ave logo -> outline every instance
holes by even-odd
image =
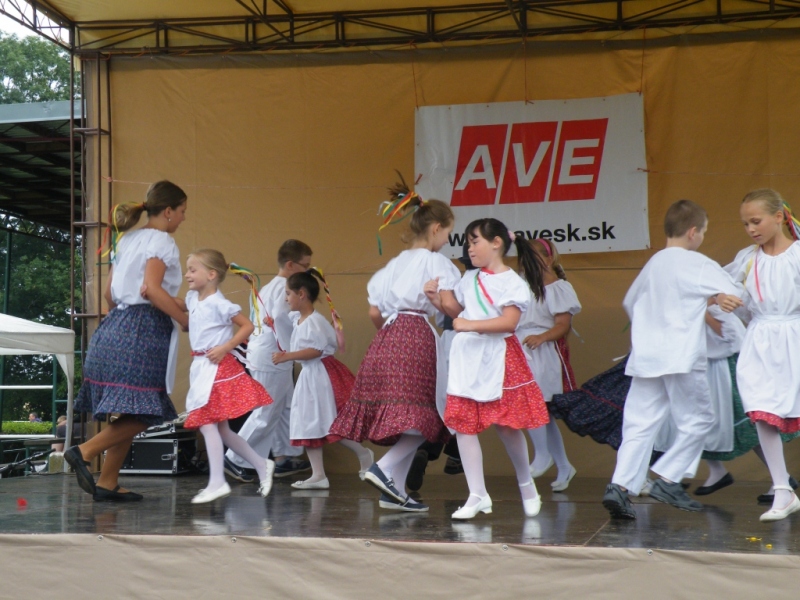
[[[488,125],[463,125],[450,204],[454,207],[463,206],[496,205],[587,200],[594,200],[596,196],[609,118],[534,122]]]

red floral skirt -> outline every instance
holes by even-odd
[[[322,358],[322,362],[330,379],[333,390],[337,412],[347,402],[351,394],[355,381],[355,377],[348,367],[340,361],[332,356]],[[337,442],[343,438],[340,436],[329,434],[323,438],[313,439],[306,439],[290,440],[291,446],[301,446],[311,448],[321,447],[328,444]]]
[[[549,422],[548,410],[539,386],[534,380],[517,336],[506,337],[506,351],[505,370],[502,398],[489,402],[481,402],[448,394],[445,412],[445,422],[448,427],[460,433],[477,434],[493,425],[500,425],[518,429],[529,429],[539,427]]]
[[[783,418],[773,414],[761,411],[752,411],[747,413],[748,416],[753,423],[760,421],[765,422],[776,427],[782,433],[795,433],[800,431],[800,418],[796,417]]]
[[[394,322],[378,331],[370,346],[358,371],[352,393],[347,403],[339,409],[339,414],[330,429],[330,433],[359,442],[367,440],[379,445],[389,446],[396,443],[404,431],[417,430],[430,442],[446,442],[450,437],[436,409],[436,340],[425,318],[401,313]]]
[[[271,404],[273,401],[263,386],[246,373],[242,365],[232,355],[227,354],[219,364],[212,390],[207,404],[197,410],[191,411],[184,425],[185,428],[198,428],[204,425],[221,422],[241,416],[260,406]]]

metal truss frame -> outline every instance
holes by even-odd
[[[735,5],[729,0],[665,0],[658,6],[638,0],[499,0],[448,5],[304,13],[293,11],[288,0],[229,0],[232,14],[215,17],[123,20],[72,22],[43,0],[0,0],[0,11],[68,49],[76,55],[132,55],[144,53],[205,53],[339,49],[362,47],[392,47],[494,40],[508,40],[606,32],[611,33],[650,28],[687,27],[761,21],[778,21],[800,17],[800,0],[743,0]],[[419,27],[409,27],[409,20],[419,23]]]

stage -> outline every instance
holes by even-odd
[[[656,598],[693,597],[705,590],[732,597],[795,585],[800,559],[799,517],[762,525],[757,518],[767,508],[757,505],[754,498],[765,490],[765,483],[738,483],[709,497],[706,509],[699,513],[683,512],[648,499],[636,500],[637,521],[611,522],[600,502],[606,480],[576,477],[567,493],[549,493],[549,477],[538,481],[545,502],[538,518],[524,518],[513,478],[489,477],[486,482],[494,503],[494,513],[455,523],[449,516],[467,496],[464,476],[427,476],[420,498],[431,506],[428,514],[397,513],[378,508],[378,494],[355,476],[332,475],[330,491],[295,491],[286,480],[277,480],[268,499],[257,497],[255,485],[234,484],[232,496],[207,505],[190,505],[190,499],[205,482],[204,476],[128,476],[123,485],[146,495],[144,501],[130,505],[94,503],[71,475],[36,475],[0,480],[0,547],[2,551],[2,597],[21,598],[34,592],[62,589],[68,597],[218,597],[232,591],[262,590],[268,598],[361,598],[380,594],[384,597],[513,597],[523,590],[552,597],[581,594],[609,598],[637,588]],[[99,588],[94,584],[103,572],[110,578]]]

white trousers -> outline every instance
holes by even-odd
[[[714,423],[710,392],[705,371],[696,370],[686,374],[674,374],[653,378],[634,377],[625,404],[623,419],[622,443],[618,451],[616,468],[611,482],[627,488],[631,493],[638,495],[645,481],[656,436],[664,422],[672,415],[677,432],[675,440],[671,447],[650,469],[658,475],[673,482],[681,481],[686,473],[690,472],[702,451],[704,440]]]
[[[289,428],[291,409],[291,400],[294,386],[292,370],[280,371],[258,371],[254,370],[250,372],[254,379],[263,385],[273,400],[272,404],[254,409],[238,433],[260,456],[267,458],[270,452],[275,456],[300,456],[304,448],[290,445]],[[250,464],[229,449],[225,455],[239,467],[250,468]]]

